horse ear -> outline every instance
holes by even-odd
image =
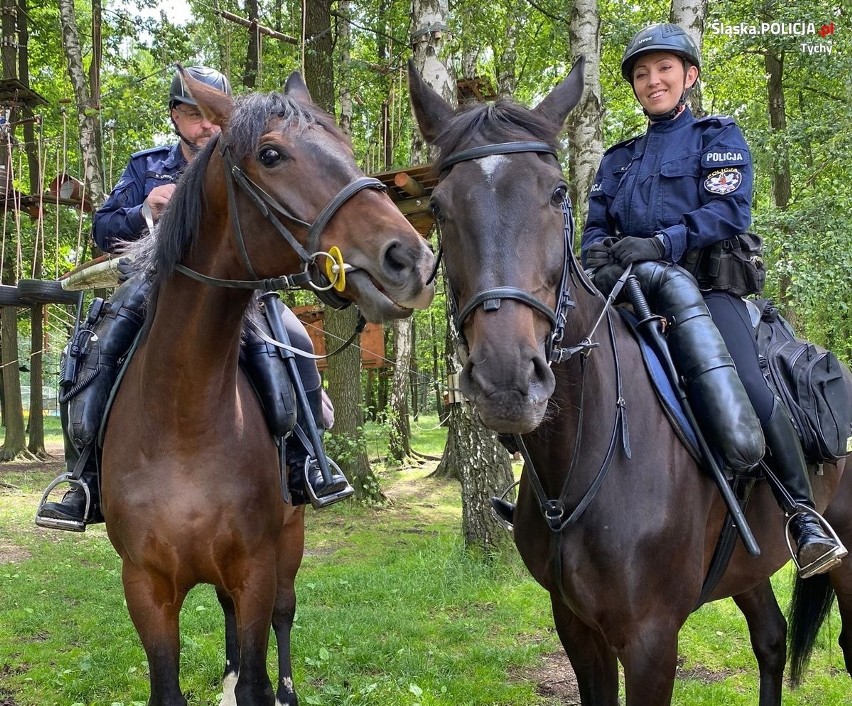
[[[545,99],[533,110],[561,128],[566,117],[579,102],[582,96],[584,88],[584,74],[585,56],[580,56],[567,77],[555,87]]]
[[[288,78],[285,84],[284,93],[301,102],[309,104],[313,103],[311,96],[302,76],[299,72],[293,72]]]
[[[445,126],[447,121],[454,113],[453,108],[441,96],[425,83],[414,65],[413,60],[409,59],[408,64],[408,79],[410,95],[413,110],[421,132],[426,141],[432,144],[439,133],[441,126]]]
[[[233,110],[234,104],[230,96],[192,77],[181,64],[176,64],[184,84],[192,97],[197,103],[199,109],[205,117],[214,124],[224,128],[227,124]]]

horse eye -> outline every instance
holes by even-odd
[[[556,188],[552,194],[551,199],[551,203],[554,205],[559,206],[567,196],[567,185],[563,183]]]
[[[270,147],[265,147],[260,150],[258,157],[259,161],[266,167],[271,167],[281,160],[283,156],[277,149]]]
[[[445,217],[440,205],[435,199],[430,199],[430,209],[436,221],[443,224]]]

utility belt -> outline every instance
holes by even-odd
[[[761,238],[753,233],[747,232],[702,248],[688,250],[680,265],[694,276],[702,290],[725,291],[739,298],[762,292],[766,278]]]

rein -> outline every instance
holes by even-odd
[[[385,185],[377,179],[369,177],[361,177],[342,188],[321,211],[313,223],[308,223],[288,211],[282,204],[248,177],[235,162],[228,144],[222,144],[220,150],[223,160],[232,230],[240,257],[251,279],[246,280],[222,279],[203,274],[181,264],[174,266],[177,271],[196,280],[212,286],[231,288],[260,290],[265,292],[283,289],[312,289],[325,304],[338,310],[352,303],[332,291],[345,269],[352,270],[351,266],[342,264],[334,254],[319,250],[319,241],[323,231],[340,208],[359,192],[365,189],[386,190]],[[247,195],[261,213],[273,226],[299,257],[303,265],[303,270],[296,274],[264,279],[258,278],[249,258],[237,208],[235,183]],[[303,247],[293,234],[276,215],[308,229],[307,248]],[[318,258],[327,258],[339,268],[331,281],[324,276],[317,264]]]

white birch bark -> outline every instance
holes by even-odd
[[[584,93],[581,101],[567,118],[567,133],[569,140],[569,178],[570,194],[574,207],[578,233],[582,231],[588,209],[587,199],[603,154],[601,123],[602,119],[600,69],[601,64],[600,33],[600,18],[597,0],[574,0],[572,5],[569,30],[572,64],[581,56],[585,56]]]
[[[670,16],[670,21],[682,27],[691,37],[697,46],[700,56],[702,49],[704,32],[708,9],[708,0],[672,0]],[[702,104],[702,94],[700,80],[690,95],[689,106],[694,114],[699,117],[704,115]]]

